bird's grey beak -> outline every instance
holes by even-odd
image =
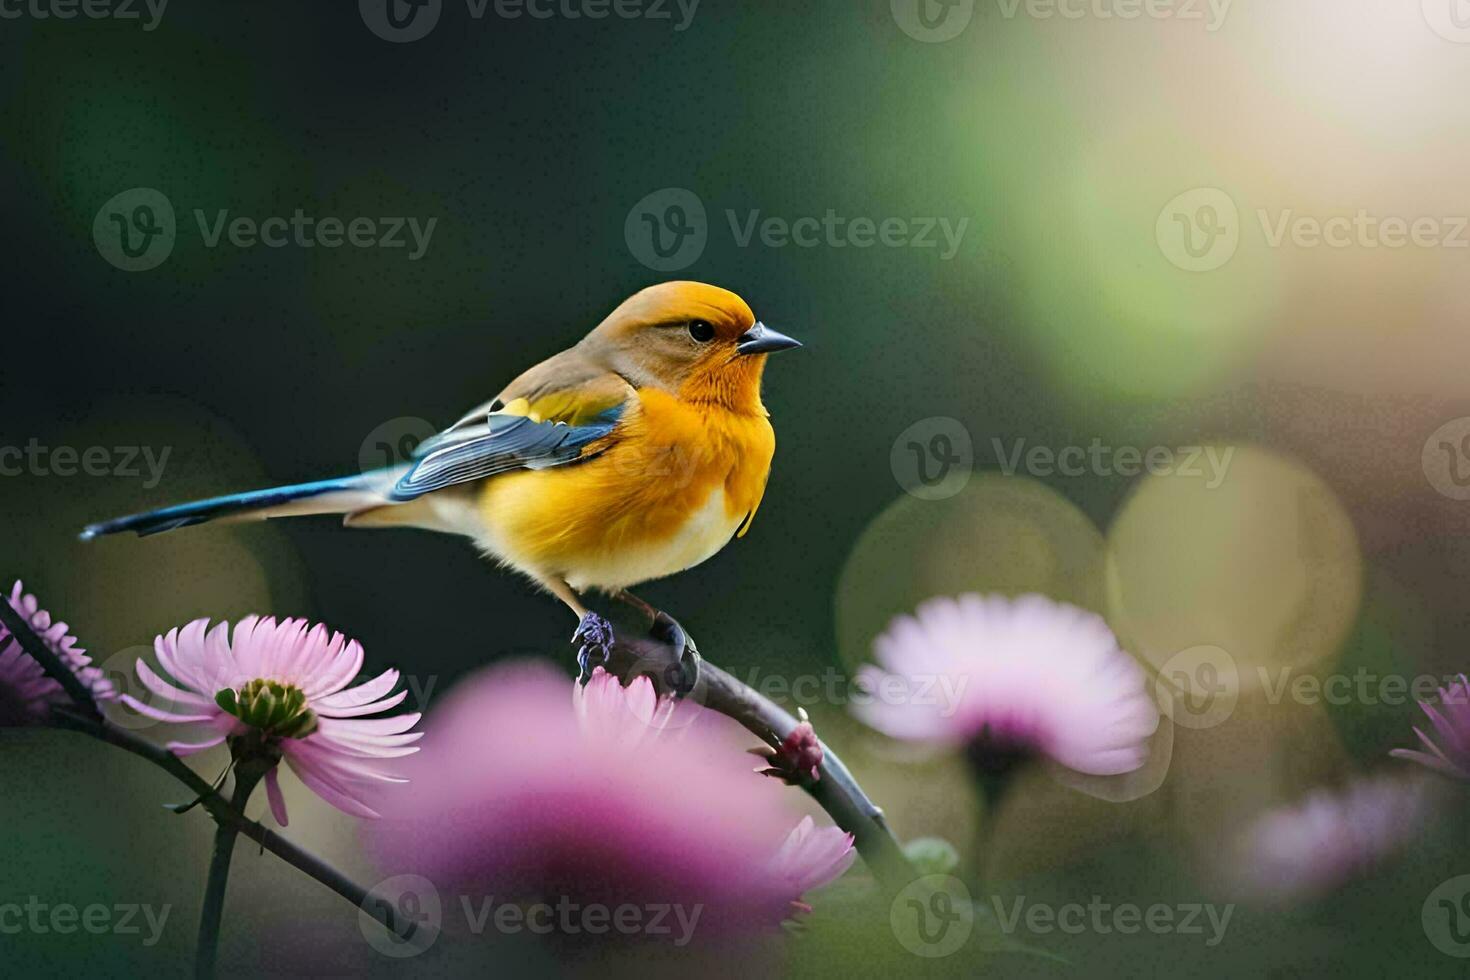
[[[754,326],[740,336],[737,341],[737,353],[741,355],[773,352],[802,346],[801,342],[768,327],[757,321]]]

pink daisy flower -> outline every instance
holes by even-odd
[[[24,651],[19,641],[0,624],[0,727],[44,724],[49,718],[52,705],[68,704],[72,701],[59,683],[46,674],[40,664]],[[24,593],[22,582],[16,581],[8,598],[10,605],[27,623],[42,642],[87,685],[96,700],[105,701],[115,698],[113,686],[78,645],[76,638],[70,635],[66,623],[53,620],[46,610],[40,609],[36,596]]]
[[[1378,776],[1357,780],[1339,791],[1318,788],[1298,803],[1273,809],[1253,822],[1238,839],[1229,871],[1241,891],[1263,900],[1318,896],[1383,865],[1422,833],[1434,808],[1425,783],[1396,776]]]
[[[791,789],[752,774],[746,752],[749,736],[727,719],[685,701],[677,706],[657,697],[649,678],[638,678],[626,688],[600,668],[570,698],[568,679],[549,666],[533,662],[494,666],[460,684],[433,714],[421,754],[400,764],[414,781],[414,792],[383,801],[385,819],[369,828],[370,842],[386,869],[425,875],[446,894],[493,895],[499,901],[557,901],[609,906],[661,904],[700,908],[699,934],[727,935],[775,926],[799,908],[802,895],[839,877],[855,859],[851,835],[796,816]]]
[[[1391,756],[1416,762],[1443,774],[1462,780],[1470,780],[1470,682],[1463,673],[1457,681],[1440,690],[1437,704],[1421,703],[1421,707],[1429,719],[1439,739],[1438,744],[1417,727],[1413,729],[1429,752],[1404,749],[1392,750]]]
[[[376,817],[378,813],[364,801],[374,785],[405,781],[384,768],[383,761],[413,753],[421,733],[407,732],[421,718],[418,713],[368,719],[401,703],[407,691],[391,694],[400,674],[391,669],[356,687],[347,687],[357,677],[365,658],[360,644],[319,624],[311,626],[304,620],[249,616],[235,626],[232,638],[226,621],[211,628],[203,618],[155,639],[155,652],[172,681],[159,676],[140,658],[135,669],[143,686],[178,710],[166,711],[123,694],[121,701],[146,716],[172,724],[200,726],[204,734],[192,741],[169,741],[166,746],[177,755],[189,755],[229,742],[233,756],[254,751],[275,762],[283,758],[304,784],[332,805],[355,816]],[[272,765],[265,777],[270,809],[280,825],[287,825],[287,815],[278,780],[278,766]]]
[[[874,643],[878,666],[866,666],[857,678],[872,700],[854,706],[854,713],[867,724],[895,738],[965,747],[978,770],[989,776],[1004,771],[1019,760],[1039,753],[1083,774],[1112,775],[1135,771],[1147,760],[1147,741],[1159,725],[1159,711],[1148,693],[1143,670],[1119,645],[1101,616],[1033,594],[1013,599],[998,595],[968,594],[927,600],[911,615],[898,616]]]

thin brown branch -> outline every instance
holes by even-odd
[[[628,629],[620,630],[607,667],[626,681],[631,676],[650,675],[663,691],[680,690],[691,700],[732,719],[773,748],[779,746],[800,722],[789,712],[702,657],[693,658],[698,662],[698,680],[688,689],[678,679],[687,675],[688,665],[679,663],[678,652],[660,641]],[[856,848],[880,885],[893,892],[905,886],[915,874],[887,823],[883,810],[870,799],[835,752],[825,742],[817,780],[803,779],[798,782],[829,815],[837,826],[853,835]]]

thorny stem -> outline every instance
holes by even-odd
[[[818,780],[800,779],[800,784],[831,817],[838,827],[853,835],[855,846],[884,890],[894,893],[910,882],[916,874],[887,823],[883,810],[866,795],[841,758],[824,742]],[[778,747],[797,725],[799,721],[789,712],[707,660],[696,656],[698,679],[688,697],[703,706],[732,719],[772,747]],[[666,683],[669,676],[688,669],[677,660],[678,652],[656,639],[620,630],[607,667],[623,677],[650,673],[664,681],[663,688],[680,687]]]
[[[818,780],[803,779],[800,784],[843,830],[853,834],[856,847],[880,884],[891,890],[901,889],[913,876],[913,872],[888,824],[883,810],[868,797],[837,754],[823,741]],[[798,720],[784,709],[706,660],[701,665],[702,683],[709,685],[705,706],[731,718],[772,746],[778,746],[798,724]]]

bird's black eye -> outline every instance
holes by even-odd
[[[702,343],[710,341],[714,337],[715,333],[714,327],[706,321],[700,320],[693,320],[688,325],[688,331],[691,338],[698,342]]]

